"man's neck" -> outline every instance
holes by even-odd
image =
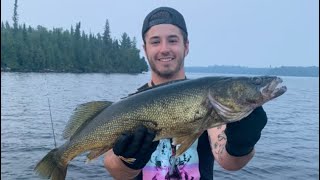
[[[185,79],[186,76],[184,72],[183,73],[179,73],[174,76],[173,76],[169,78],[161,77],[156,74],[152,72],[151,79],[150,83],[149,81],[149,86],[162,84],[165,83],[175,80],[178,80]]]

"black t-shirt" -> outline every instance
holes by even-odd
[[[144,176],[146,180],[147,179],[170,179],[169,176],[173,176],[178,177],[184,176],[183,179],[191,179],[200,177],[201,180],[213,180],[213,173],[214,157],[211,151],[211,149],[207,131],[205,131],[192,146],[187,150],[191,149],[189,153],[185,153],[179,156],[178,160],[172,161],[170,155],[172,156],[171,151],[175,149],[174,147],[170,147],[171,141],[169,140],[162,140],[161,139],[156,151],[153,154],[149,162],[143,169],[139,175],[134,179],[138,180],[142,180]],[[146,84],[139,88],[138,87],[138,92],[142,91],[149,88],[148,84]]]

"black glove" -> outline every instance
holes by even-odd
[[[122,160],[126,166],[127,166],[132,169],[141,169],[146,165],[150,158],[152,154],[155,150],[159,142],[159,141],[152,142],[155,136],[155,132],[149,129],[148,129],[144,126],[139,126],[133,133],[129,133],[127,132],[122,134],[117,140],[114,145],[113,150],[115,155],[121,156],[124,158],[133,158],[137,159],[134,162],[130,163],[127,162]]]
[[[261,106],[257,108],[254,111],[246,117],[239,121],[227,124],[225,132],[227,139],[226,149],[227,151],[230,155],[239,157],[242,156],[249,154],[253,149],[255,144],[257,143],[260,138],[262,129],[264,128],[267,122],[267,117],[265,112]]]

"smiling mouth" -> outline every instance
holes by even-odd
[[[158,60],[162,62],[168,62],[173,60],[173,58],[171,57],[168,57],[164,58],[159,58]]]

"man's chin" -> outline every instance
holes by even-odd
[[[157,75],[159,76],[167,79],[173,77],[175,73],[174,71],[156,71]]]

